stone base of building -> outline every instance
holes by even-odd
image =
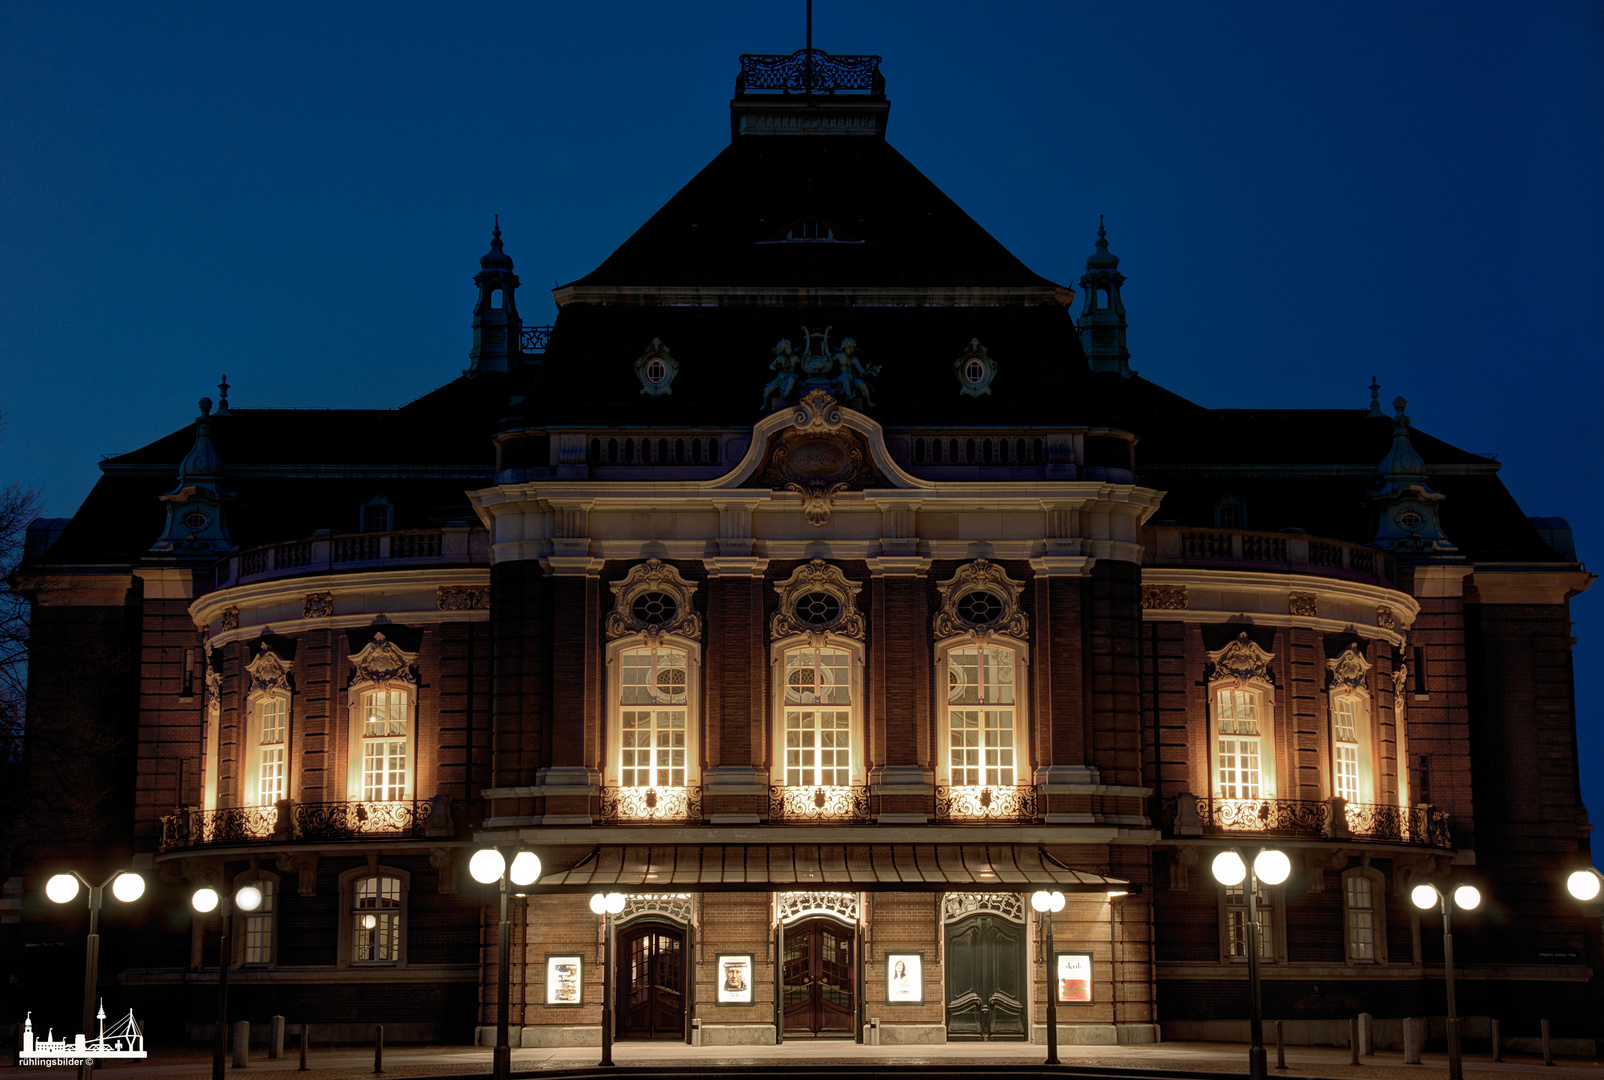
[[[947,1030],[944,1024],[932,1023],[885,1024],[876,1025],[865,1024],[863,1030],[863,1041],[865,1045],[924,1045],[943,1044],[947,1042]]]
[[[1127,1045],[1150,1044],[1162,1041],[1158,1024],[1089,1024],[1059,1023],[1057,1039],[1060,1045]],[[1035,1025],[1032,1034],[1032,1042],[1045,1045],[1047,1039],[1047,1025]]]
[[[1174,1041],[1249,1042],[1250,1030],[1247,1020],[1169,1020],[1162,1024],[1163,1038]],[[1347,1047],[1349,1038],[1349,1020],[1345,1018],[1282,1020],[1284,1041],[1287,1045]],[[1490,1053],[1491,1019],[1482,1015],[1461,1017],[1461,1040],[1467,1052]],[[1377,1051],[1402,1051],[1404,1019],[1377,1017],[1372,1022],[1372,1048]],[[1589,1057],[1595,1055],[1598,1043],[1594,1039],[1553,1037],[1551,1041],[1552,1052],[1559,1056]],[[1502,1041],[1503,1049],[1511,1053],[1538,1055],[1542,1050],[1540,1037],[1505,1036]],[[1427,1021],[1427,1050],[1446,1040],[1446,1026],[1443,1017],[1429,1017]],[[1276,1039],[1275,1020],[1265,1020],[1264,1037],[1266,1045],[1273,1047]]]

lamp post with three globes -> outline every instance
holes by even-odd
[[[598,1066],[612,1067],[613,1000],[614,961],[613,957],[614,939],[614,917],[623,911],[626,901],[622,893],[597,894],[590,897],[590,908],[594,913],[603,917],[604,937],[603,991],[601,1033],[602,1039],[602,1057]]]
[[[499,881],[500,909],[497,979],[498,994],[497,1015],[497,1040],[493,1055],[493,1075],[496,1080],[506,1080],[510,1073],[509,1013],[510,981],[510,924],[509,913],[510,885],[529,886],[539,879],[542,865],[538,856],[527,850],[518,850],[509,864],[502,852],[493,846],[476,851],[469,862],[469,874],[481,885]]]
[[[1439,905],[1443,919],[1443,941],[1447,1015],[1446,1020],[1450,1080],[1462,1080],[1463,1075],[1455,996],[1454,959],[1451,929],[1451,911],[1454,904],[1467,911],[1477,908],[1481,901],[1480,892],[1473,886],[1464,883],[1453,890],[1451,903],[1448,895],[1429,883],[1422,883],[1413,888],[1410,895],[1415,906],[1424,911]]]
[[[87,1038],[95,1011],[95,1001],[98,978],[98,957],[99,947],[98,918],[103,902],[105,889],[109,885],[115,898],[124,903],[131,903],[139,899],[146,889],[142,875],[127,871],[117,871],[99,885],[92,885],[75,870],[51,876],[45,887],[46,896],[54,903],[65,904],[76,898],[81,884],[88,891],[89,927],[86,942],[85,981],[82,1030]],[[84,1064],[80,1066],[80,1077],[87,1078],[92,1065]]]
[[[1261,943],[1257,918],[1257,884],[1280,885],[1288,879],[1291,867],[1290,860],[1284,852],[1274,849],[1260,849],[1250,866],[1234,848],[1218,854],[1210,867],[1216,880],[1228,887],[1243,886],[1246,904],[1246,944],[1250,990],[1250,1029],[1249,1072],[1250,1080],[1264,1080],[1267,1076],[1267,1056],[1263,1041],[1263,1015],[1260,970]]]

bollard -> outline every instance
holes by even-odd
[[[691,1046],[699,1048],[702,1044],[702,1020],[698,1018],[691,1020]]]
[[[298,1071],[308,1071],[308,1066],[307,1062],[310,1037],[310,1024],[303,1023],[300,1028],[299,1051],[300,1062]]]
[[[1281,1070],[1287,1069],[1285,1056],[1284,1021],[1276,1020],[1276,1029],[1277,1061],[1276,1069]]]
[[[1360,1065],[1359,1042],[1359,1023],[1356,1017],[1349,1020],[1349,1033],[1350,1065]]]
[[[1359,1024],[1359,1032],[1360,1054],[1364,1056],[1373,1056],[1375,1052],[1374,1045],[1374,1019],[1371,1013],[1361,1013],[1358,1018]]]
[[[1404,1065],[1421,1065],[1421,1050],[1425,1034],[1425,1019],[1418,1017],[1406,1017],[1403,1022],[1404,1036]]]
[[[270,1030],[267,1055],[270,1060],[276,1060],[283,1056],[285,1029],[285,1018],[279,1014],[270,1018]]]
[[[1502,1062],[1501,1050],[1502,1044],[1501,1044],[1500,1021],[1496,1018],[1491,1020],[1492,1059],[1496,1062]]]
[[[1552,1049],[1550,1030],[1550,1022],[1547,1018],[1540,1021],[1541,1027],[1541,1037],[1543,1062],[1544,1066],[1553,1066]]]
[[[232,1066],[237,1069],[248,1067],[249,1021],[235,1021],[233,1032],[233,1049]]]
[[[376,1025],[374,1029],[375,1035],[375,1052],[373,1073],[376,1074],[382,1073],[383,1036],[383,1025]]]

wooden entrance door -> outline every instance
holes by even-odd
[[[683,955],[684,931],[660,925],[643,925],[619,931],[618,946],[617,996],[619,1017],[618,1031],[621,1038],[683,1038],[685,1030],[685,996]]]
[[[785,927],[782,971],[784,1032],[787,1037],[822,1036],[854,1036],[855,998],[854,930],[829,919],[813,919]]]
[[[1024,927],[993,914],[978,913],[948,926],[946,940],[947,1018],[948,1038],[955,1040],[1009,1040],[1026,1038]]]

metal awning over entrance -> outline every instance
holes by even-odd
[[[543,875],[537,886],[541,891],[594,891],[602,888],[652,891],[764,891],[780,888],[844,888],[861,891],[1016,891],[1047,887],[1067,892],[1098,892],[1130,889],[1126,880],[1064,866],[1036,845],[994,844],[901,844],[779,845],[749,844],[743,845],[598,845],[563,868]],[[554,852],[550,865],[562,867],[566,861]]]

